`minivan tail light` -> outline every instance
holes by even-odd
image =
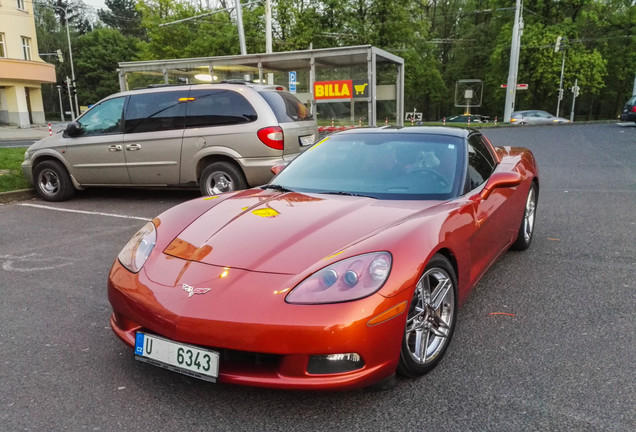
[[[636,105],[634,105],[633,107],[632,105],[632,110],[630,111],[635,112],[636,112]]]
[[[283,150],[284,146],[283,131],[281,127],[275,126],[260,129],[257,133],[258,138],[266,145],[271,148],[278,150]]]

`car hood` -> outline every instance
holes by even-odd
[[[192,222],[165,248],[164,253],[179,258],[219,266],[271,273],[296,274],[319,261],[336,253],[416,213],[438,205],[440,201],[382,201],[371,198],[263,191],[255,194],[237,194],[221,201]]]

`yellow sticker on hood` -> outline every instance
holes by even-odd
[[[278,216],[280,213],[277,211],[273,209],[269,208],[263,208],[261,209],[257,209],[252,211],[252,214],[261,217],[269,218]]]

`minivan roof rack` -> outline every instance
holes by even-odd
[[[163,84],[150,84],[145,87],[140,87],[143,88],[157,88],[175,86],[182,85],[184,84],[167,84],[161,83]],[[135,90],[139,89],[140,88],[136,88]]]
[[[220,81],[220,83],[239,84],[247,85],[248,84],[254,84],[253,82],[243,79],[226,79],[228,80],[224,80]]]

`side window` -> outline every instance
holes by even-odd
[[[119,97],[107,100],[93,107],[82,116],[78,121],[82,128],[82,136],[104,134],[121,133],[122,115],[125,97]]]
[[[482,139],[480,135],[471,135],[468,140],[468,170],[467,181],[469,182],[468,186],[471,191],[485,182],[493,172],[495,167],[495,161]]]
[[[157,92],[134,94],[131,96],[126,108],[125,115],[125,133],[136,133],[183,129],[185,116],[186,98],[187,95],[185,91],[168,91],[166,92]]]
[[[251,104],[240,94],[232,90],[214,89],[194,89],[190,91],[186,111],[186,128],[191,128],[211,126],[232,125],[255,121],[257,118],[257,113]]]

